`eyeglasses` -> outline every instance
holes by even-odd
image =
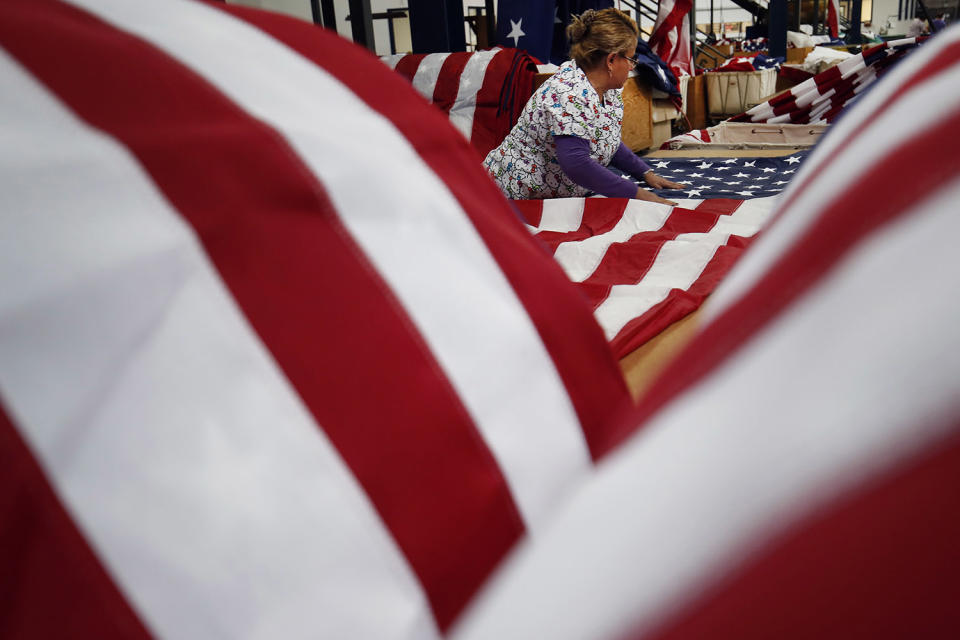
[[[640,62],[634,57],[630,57],[618,52],[618,55],[628,61],[631,65],[631,69],[635,69]]]

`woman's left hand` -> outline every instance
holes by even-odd
[[[658,189],[685,189],[687,185],[674,182],[665,178],[658,176],[651,169],[643,175],[645,181],[651,188]]]

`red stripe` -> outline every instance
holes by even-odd
[[[0,637],[11,639],[22,638],[150,638],[149,633],[105,570],[61,503],[36,461],[4,410],[0,405],[0,466],[3,470],[3,480],[0,484],[0,548],[3,560],[0,572]]]
[[[407,139],[423,159],[444,181],[469,217],[515,291],[537,329],[565,385],[578,416],[592,454],[597,455],[597,443],[606,440],[615,416],[623,405],[631,402],[620,370],[611,356],[606,340],[586,304],[555,262],[544,254],[542,247],[520,221],[495,184],[480,168],[475,151],[458,135],[453,139],[450,125],[440,112],[422,110],[422,99],[401,79],[392,74],[383,75],[383,64],[363,50],[353,48],[354,55],[325,55],[317,40],[326,40],[326,33],[285,17],[226,5],[225,10],[253,23],[284,41],[288,46],[321,66],[349,88],[363,101],[390,121]],[[511,56],[501,53],[493,61]]]
[[[244,112],[193,73],[150,46],[60,3],[25,0],[3,3],[0,30],[6,48],[86,121],[119,140],[131,150],[167,198],[196,230],[211,259],[251,323],[372,500],[423,585],[441,628],[446,628],[502,556],[524,531],[504,478],[455,393],[397,301],[341,225],[322,187],[275,132]],[[383,64],[326,31],[303,24],[301,28],[324,57],[341,60],[359,75],[365,63]],[[373,77],[395,77],[381,66]]]
[[[443,111],[448,112],[454,104],[458,95],[462,71],[473,54],[464,52],[451,53],[443,62],[434,90],[433,99],[434,104]]]
[[[700,275],[687,290],[675,288],[670,291],[665,299],[640,316],[627,323],[611,341],[611,348],[617,358],[622,358],[654,337],[671,325],[698,309],[757,236],[746,238],[739,236],[731,236],[725,245],[719,247]]]
[[[481,157],[485,157],[490,151],[498,146],[511,131],[510,108],[503,109],[500,102],[501,92],[508,78],[517,50],[510,49],[499,52],[489,61],[481,86],[477,93],[473,121],[473,125],[470,140]],[[522,100],[524,104],[532,91],[532,85],[527,88]],[[513,89],[517,89],[516,84]]]
[[[538,228],[542,220],[543,210],[543,200],[516,200],[512,202],[527,224]]]
[[[793,528],[741,568],[658,631],[642,637],[662,640],[694,638],[783,639],[836,638],[954,638],[960,628],[960,609],[957,605],[960,569],[960,512],[957,508],[960,479],[960,424],[952,425],[953,435],[860,489],[835,501]]]
[[[410,54],[400,58],[400,59],[395,67],[395,72],[406,78],[411,82],[412,82],[418,68],[421,63],[427,54]]]
[[[817,284],[842,256],[865,237],[894,220],[909,213],[913,204],[933,193],[960,171],[960,155],[952,151],[960,142],[960,111],[941,118],[938,126],[913,137],[898,148],[886,150],[886,158],[897,158],[880,163],[835,197],[831,203],[742,299],[705,328],[657,381],[644,398],[636,415],[630,420],[635,425],[646,419],[678,394],[703,378],[739,349],[762,327],[789,307],[798,297]],[[813,170],[814,177],[830,166],[834,153]],[[911,82],[918,82],[935,72],[929,66]],[[620,437],[627,436],[634,426],[625,423]],[[858,130],[877,117],[879,110],[868,117]],[[781,213],[791,206],[795,196],[779,208]],[[799,189],[815,188],[816,184],[808,181]],[[895,101],[887,100],[880,110],[888,108]],[[933,62],[944,67],[942,56]],[[940,53],[948,55],[953,46]],[[844,140],[849,145],[852,135]]]
[[[621,219],[625,209],[630,200],[621,198],[585,198],[584,207],[581,223],[577,230],[570,232],[543,231],[536,236],[550,249],[551,253],[555,252],[559,245],[566,242],[577,242],[610,231]]]

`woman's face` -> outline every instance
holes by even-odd
[[[609,76],[610,82],[608,89],[617,89],[623,87],[630,73],[636,65],[632,59],[636,56],[636,45],[635,43],[627,53],[619,53],[615,55],[612,61],[608,60],[610,72]]]

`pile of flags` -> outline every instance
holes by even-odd
[[[536,72],[536,61],[523,50],[498,48],[472,53],[399,54],[383,58],[384,63],[411,82],[416,90],[435,106],[447,114],[451,123],[472,145],[482,157],[501,143],[517,120],[533,89],[533,83]]]
[[[750,72],[770,68],[779,69],[785,59],[781,57],[769,57],[762,53],[757,53],[756,55],[748,56],[735,56],[727,59],[724,63],[713,69],[708,70],[707,72],[729,72],[734,71],[741,72]]]
[[[923,38],[906,38],[864,48],[861,53],[844,60],[785,92],[740,114],[729,119],[733,122],[805,123],[832,122],[862,92],[921,43]]]

